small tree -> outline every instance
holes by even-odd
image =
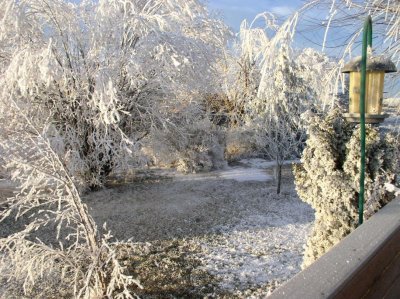
[[[301,114],[313,104],[312,89],[302,77],[303,66],[296,63],[289,47],[283,46],[277,55],[276,59],[271,66],[270,72],[269,85],[265,84],[259,92],[259,98],[253,102],[254,110],[257,114],[253,116],[252,122],[256,124],[256,129],[259,143],[263,152],[271,159],[276,162],[277,186],[277,193],[280,193],[281,183],[282,166],[285,160],[298,155],[302,147],[304,140],[304,130],[302,126]]]
[[[293,157],[298,154],[304,142],[304,134],[302,130],[300,130],[293,126],[289,114],[281,117],[267,119],[263,126],[263,128],[259,129],[259,132],[256,136],[258,145],[262,146],[264,154],[270,159],[276,163],[275,171],[277,183],[277,194],[280,194],[281,190],[282,172],[282,167],[285,161]]]
[[[360,159],[360,145],[359,138],[360,134],[358,126],[346,122],[342,115],[342,111],[335,109],[324,118],[314,115],[309,115],[308,138],[301,159],[301,164],[294,167],[296,189],[301,199],[314,207],[316,219],[312,234],[308,240],[304,256],[303,267],[306,267],[322,255],[352,231],[357,226]],[[399,154],[398,141],[389,133],[381,134],[377,128],[368,125],[366,135],[366,157],[365,204],[364,217],[368,218],[389,201],[393,197],[385,188],[385,183],[393,183],[399,171]]]

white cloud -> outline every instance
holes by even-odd
[[[275,7],[271,7],[271,12],[280,16],[286,16],[291,15],[294,11],[295,9],[293,7],[287,6],[273,6]]]
[[[230,11],[246,13],[257,13],[258,11],[256,8],[249,6],[228,5],[227,5],[215,3],[212,4],[210,3],[209,7],[213,9],[216,9],[224,11]]]

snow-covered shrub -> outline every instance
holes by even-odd
[[[50,127],[38,127],[36,123],[30,119],[24,108],[11,99],[6,110],[1,114],[0,118],[19,119],[12,127],[3,127],[0,133],[0,149],[12,175],[12,179],[18,187],[14,196],[0,203],[0,225],[1,229],[0,248],[0,294],[6,298],[132,298],[131,287],[136,287],[141,285],[128,274],[118,255],[120,246],[129,246],[129,243],[112,242],[110,233],[101,234],[89,213],[87,207],[82,201],[73,177],[69,174],[64,157],[57,154],[52,145],[53,132]]]
[[[259,154],[259,147],[256,142],[255,133],[254,129],[244,126],[238,127],[227,130],[226,135],[226,140],[225,157],[227,161],[234,161],[239,160],[243,158],[254,156]]]
[[[242,124],[245,113],[244,108],[244,101],[236,101],[237,98],[231,97],[221,92],[222,93],[216,94],[210,94],[205,97],[205,111],[212,123],[218,126],[226,128],[235,128]]]
[[[225,138],[224,131],[214,125],[207,119],[203,119],[186,124],[182,124],[180,127],[172,128],[166,131],[160,131],[154,135],[150,145],[153,151],[153,159],[156,164],[172,165],[176,166],[178,170],[187,173],[193,173],[201,171],[208,171],[212,169],[218,169],[224,167],[226,163],[224,158]]]
[[[94,0],[73,2],[69,1],[4,0],[0,8],[0,94],[5,103],[11,97],[23,106],[29,106],[29,118],[34,119],[42,127],[49,125],[59,146],[60,154],[64,155],[68,171],[85,184],[99,187],[113,170],[127,165],[126,157],[139,151],[141,140],[155,129],[173,125],[170,120],[176,106],[184,105],[181,100],[189,101],[194,93],[213,91],[215,72],[213,66],[222,52],[228,32],[226,26],[220,21],[210,18],[206,8],[196,0]]]
[[[312,234],[308,240],[304,256],[303,266],[306,267],[322,255],[352,231],[358,223],[358,204],[360,157],[360,132],[358,126],[346,122],[342,115],[342,110],[334,109],[324,118],[310,113],[306,115],[309,123],[308,130],[308,138],[301,159],[301,164],[294,167],[296,189],[301,199],[314,207],[316,219]],[[364,215],[366,219],[393,198],[385,189],[385,183],[392,183],[399,172],[399,142],[389,133],[382,134],[378,128],[368,125],[366,132],[366,163]]]

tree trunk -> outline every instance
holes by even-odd
[[[276,175],[277,177],[277,194],[280,194],[281,188],[281,184],[282,168],[282,164],[278,164],[277,167]]]

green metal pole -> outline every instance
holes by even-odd
[[[371,16],[368,16],[364,24],[362,49],[361,72],[360,109],[360,128],[361,150],[361,158],[360,181],[359,204],[359,219],[358,223],[360,226],[363,222],[364,198],[365,188],[364,184],[365,180],[365,146],[366,142],[365,123],[365,107],[366,85],[367,54],[367,46],[372,47],[372,20]]]

